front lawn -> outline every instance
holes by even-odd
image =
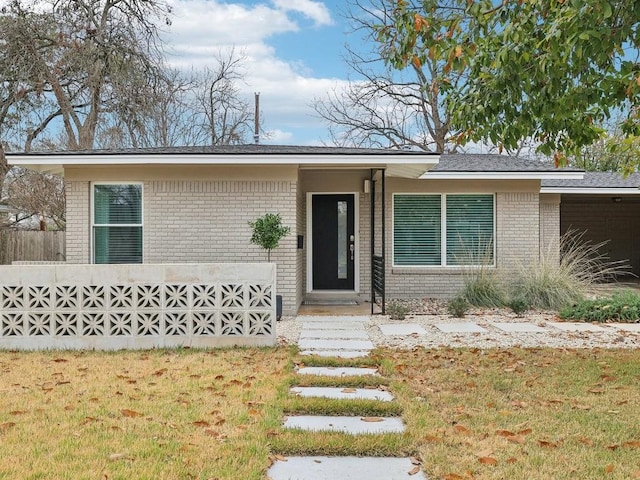
[[[365,401],[350,408],[358,415],[401,415],[407,425],[407,434],[375,440],[369,437],[349,437],[339,434],[301,435],[278,428],[284,412],[339,413],[340,403],[288,397],[288,387],[296,382],[292,363],[310,361],[288,349],[189,350],[103,353],[85,352],[26,353],[0,352],[0,479],[263,479],[272,456],[341,451],[363,455],[384,454],[417,456],[430,479],[502,479],[506,478],[627,479],[640,478],[640,351],[521,349],[498,350],[450,349],[403,351],[379,350],[373,355],[386,377],[379,381],[397,397],[396,405],[380,408]],[[304,377],[304,384],[332,385],[337,379]],[[353,386],[375,386],[376,380],[349,378],[346,383]]]

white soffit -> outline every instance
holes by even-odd
[[[640,188],[631,187],[611,188],[589,188],[567,187],[542,187],[539,193],[574,194],[603,195],[640,195]]]
[[[404,176],[410,178],[417,178],[439,163],[439,155],[394,155],[390,154],[370,155],[266,155],[252,154],[230,155],[202,155],[184,154],[162,155],[141,154],[137,155],[112,155],[96,154],[92,155],[72,154],[52,154],[50,155],[7,155],[9,164],[52,173],[62,173],[64,166],[153,165],[218,165],[222,166],[239,165],[251,166],[280,165],[290,165],[302,168],[385,168],[394,172],[394,176]]]

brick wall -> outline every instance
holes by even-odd
[[[496,263],[498,272],[507,272],[516,268],[521,264],[538,260],[539,248],[539,194],[534,192],[498,192],[495,197],[496,207]],[[387,298],[445,298],[453,296],[462,288],[464,269],[456,268],[412,268],[392,266],[392,196],[389,192],[387,200]]]
[[[90,263],[90,184],[86,181],[68,181],[66,184],[66,261],[70,263],[82,264],[83,263]]]
[[[283,224],[291,227],[291,234],[282,240],[279,248],[272,252],[271,260],[277,264],[277,293],[283,296],[284,313],[294,313],[301,297],[296,281],[297,271],[300,267],[296,245],[297,223],[296,211],[297,185],[296,181],[227,181],[156,180],[144,182],[143,201],[143,263],[267,262],[267,252],[250,243],[251,229],[247,223],[266,213],[281,213]],[[90,229],[90,183],[83,181],[70,181],[67,188],[67,260],[72,263],[90,263],[89,249],[91,240]]]
[[[296,214],[297,188],[296,182],[286,181],[178,181],[164,180],[145,182],[144,199],[144,263],[191,262],[267,262],[267,252],[250,243],[251,231],[249,222],[266,213],[280,213],[284,225],[291,227],[291,234],[282,240],[279,247],[271,252],[271,260],[277,264],[277,293],[283,296],[284,313],[293,313],[297,307],[298,292],[296,282],[298,263],[296,246],[297,220]]]
[[[542,194],[540,197],[540,255],[555,263],[559,262],[560,226],[560,194]]]

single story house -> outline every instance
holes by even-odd
[[[536,260],[545,247],[557,243],[561,229],[561,203],[573,204],[571,192],[552,189],[582,180],[584,172],[574,169],[557,169],[545,163],[496,155],[440,155],[414,151],[292,146],[250,145],[234,146],[64,152],[34,152],[8,155],[9,164],[63,174],[67,184],[67,262],[72,264],[141,263],[266,262],[266,253],[250,243],[250,222],[267,213],[279,213],[291,232],[271,254],[277,266],[277,293],[283,297],[284,314],[294,314],[305,299],[321,296],[327,298],[349,296],[370,299],[373,293],[389,297],[445,297],[455,294],[462,284],[462,274],[467,265],[487,262],[503,272]]]

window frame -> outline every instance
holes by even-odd
[[[457,269],[484,267],[496,267],[497,263],[496,253],[497,225],[497,209],[495,192],[449,192],[445,193],[441,192],[394,192],[392,195],[392,223],[391,227],[392,233],[392,267],[400,269],[404,268],[415,269],[440,269],[444,268],[452,270]],[[448,203],[447,202],[447,196],[464,196],[466,195],[482,195],[491,196],[493,205],[492,214],[492,237],[492,264],[486,264],[451,265],[447,264],[447,219],[446,219]],[[440,196],[440,265],[399,265],[395,263],[395,254],[396,242],[395,235],[396,213],[396,196]]]
[[[140,264],[144,263],[144,183],[141,181],[96,181],[90,183],[90,227],[91,231],[90,236],[90,264],[96,264],[95,253],[95,227],[141,227],[142,244]],[[125,224],[95,224],[95,186],[100,185],[139,185],[141,198],[140,209],[140,223],[133,224],[129,223]],[[107,265],[115,265],[113,264],[104,264]]]

